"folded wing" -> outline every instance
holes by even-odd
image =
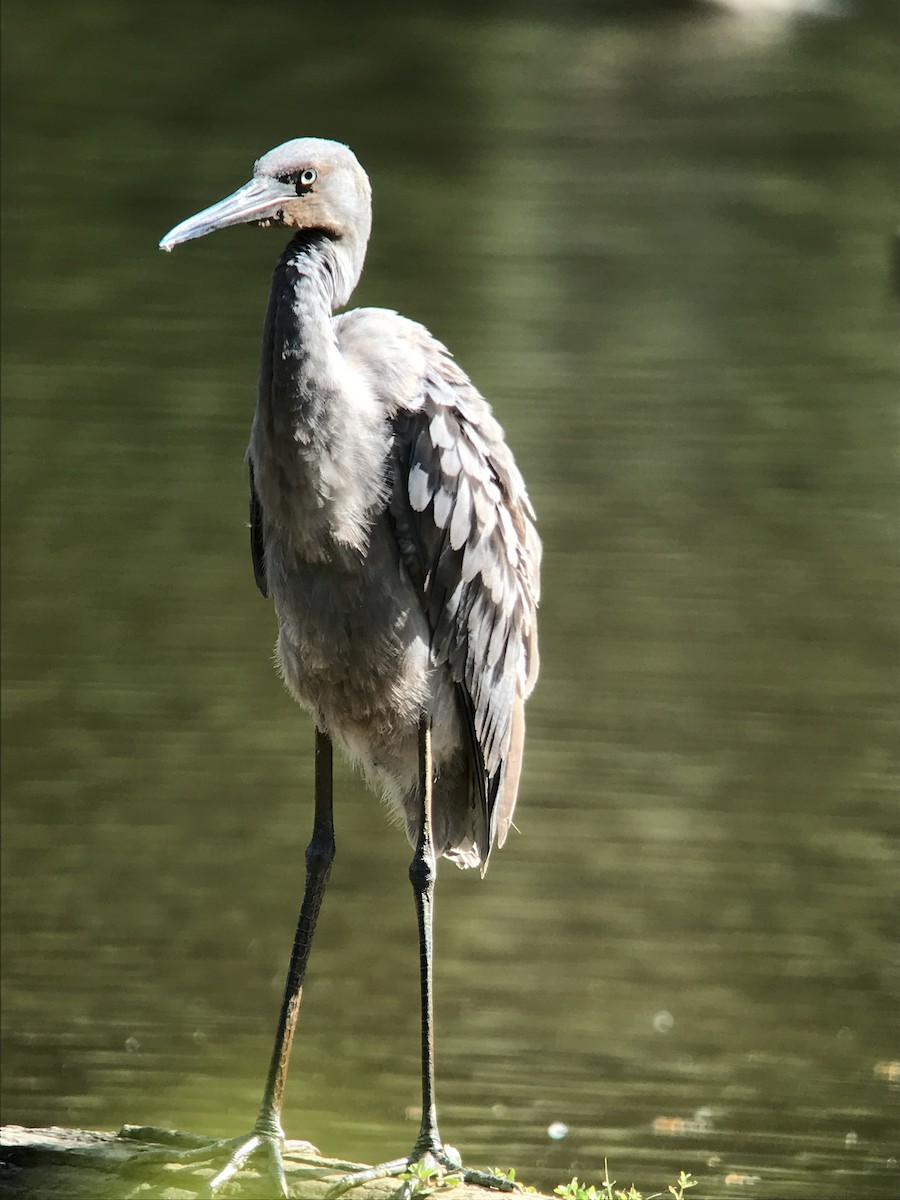
[[[420,592],[431,631],[434,664],[446,665],[459,690],[461,710],[468,729],[488,837],[480,847],[483,871],[492,845],[505,842],[515,805],[524,743],[524,703],[533,689],[538,669],[536,616],[541,549],[524,483],[491,409],[442,346],[430,339],[420,390],[395,412],[394,475],[390,507],[403,559]]]

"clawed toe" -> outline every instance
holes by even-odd
[[[279,1195],[286,1199],[288,1195],[282,1152],[283,1139],[269,1134],[254,1133],[245,1140],[239,1139],[239,1143],[234,1149],[227,1163],[208,1183],[209,1194],[214,1197],[221,1186],[239,1172],[251,1157],[258,1151],[265,1152],[267,1172],[277,1185]]]
[[[255,1130],[248,1135],[225,1139],[202,1140],[189,1135],[159,1131],[159,1138],[164,1144],[155,1149],[138,1151],[134,1160],[137,1164],[154,1163],[197,1164],[227,1157],[226,1165],[206,1184],[209,1196],[215,1197],[223,1185],[241,1171],[254,1156],[266,1156],[261,1168],[274,1182],[278,1195],[286,1199],[289,1195],[284,1162],[284,1137],[274,1132]],[[149,1141],[153,1132],[129,1127],[121,1131],[120,1136],[136,1139],[146,1137]],[[317,1156],[319,1152],[309,1143],[304,1144],[309,1147],[310,1155]]]
[[[447,1186],[456,1181],[507,1192],[519,1189],[518,1185],[508,1177],[463,1167],[458,1153],[451,1147],[441,1147],[418,1155],[417,1151],[405,1158],[391,1160],[373,1167],[342,1175],[331,1185],[325,1195],[325,1200],[335,1200],[351,1189],[374,1180],[399,1177],[404,1183],[399,1200],[410,1200],[420,1190],[426,1194],[441,1186]]]
[[[340,1176],[328,1189],[325,1194],[325,1200],[334,1200],[348,1191],[362,1184],[375,1180],[400,1176],[407,1168],[410,1162],[406,1157],[382,1163],[375,1166],[353,1171]]]

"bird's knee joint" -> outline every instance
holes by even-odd
[[[335,841],[313,839],[309,844],[306,850],[306,862],[307,872],[311,874],[323,874],[330,870],[335,856]]]
[[[423,892],[433,886],[436,876],[436,863],[433,853],[417,851],[412,860],[409,867],[409,878],[414,889],[418,892]]]

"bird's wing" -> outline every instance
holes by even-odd
[[[263,528],[263,515],[255,485],[253,462],[248,453],[247,459],[249,471],[249,525],[251,557],[256,585],[265,599],[269,596],[266,571]]]
[[[432,657],[436,665],[445,664],[458,685],[465,724],[469,727],[478,784],[484,802],[488,836],[480,847],[483,870],[493,841],[502,846],[511,823],[521,767],[524,736],[524,702],[533,689],[538,669],[536,615],[541,549],[524,483],[491,409],[447,351],[420,326],[395,317],[396,327],[379,344],[392,347],[390,371],[372,371],[372,353],[367,354],[370,382],[388,379],[395,384],[384,398],[393,413],[393,483],[390,508],[403,560],[420,593],[431,632]],[[400,330],[406,343],[409,371],[398,372]],[[363,316],[373,310],[359,310],[339,320]]]

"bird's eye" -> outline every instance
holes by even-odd
[[[315,182],[317,178],[317,171],[313,168],[307,168],[298,174],[296,178],[296,189],[298,196],[309,189]]]

